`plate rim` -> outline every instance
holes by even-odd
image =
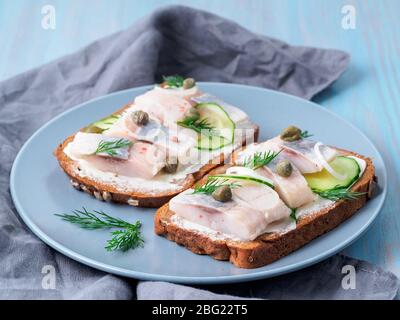
[[[52,123],[67,114],[99,100],[137,90],[145,90],[154,86],[148,85],[130,88],[114,92],[97,97],[81,103],[68,109],[46,122],[29,137],[24,143],[14,160],[10,174],[10,191],[13,202],[18,213],[21,218],[30,230],[40,239],[55,250],[80,263],[106,272],[140,280],[163,281],[185,284],[210,284],[233,283],[252,281],[274,277],[308,267],[330,257],[351,244],[367,231],[380,212],[386,199],[387,193],[387,171],[385,163],[380,152],[368,137],[359,129],[349,121],[343,118],[332,111],[312,101],[286,93],[265,88],[241,84],[218,82],[197,82],[201,85],[224,86],[232,86],[240,88],[249,88],[253,90],[266,91],[271,94],[275,94],[307,103],[343,122],[357,132],[367,140],[378,156],[382,164],[382,174],[385,184],[381,186],[382,195],[375,214],[358,230],[350,237],[328,250],[308,259],[271,270],[257,271],[245,274],[221,276],[177,276],[148,273],[140,271],[136,271],[118,267],[91,259],[68,248],[64,245],[54,240],[39,228],[29,217],[24,210],[22,205],[19,201],[15,187],[15,173],[22,154],[29,143],[41,132]]]

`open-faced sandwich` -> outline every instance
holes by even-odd
[[[62,168],[70,178],[73,186],[90,194],[101,200],[125,203],[135,206],[152,207],[159,207],[177,194],[189,188],[212,169],[224,163],[234,150],[257,139],[258,129],[243,111],[211,95],[201,92],[192,78],[183,78],[179,76],[164,77],[164,82],[145,93],[135,98],[133,103],[126,106],[108,117],[93,123],[70,137],[57,147],[55,154]]]
[[[286,255],[339,225],[364,205],[371,195],[375,181],[374,165],[370,159],[356,153],[328,146],[310,139],[308,133],[290,125],[278,136],[265,142],[252,144],[234,152],[231,163],[221,166],[213,170],[194,187],[185,191],[171,199],[169,203],[158,209],[155,218],[155,232],[181,245],[198,254],[207,254],[218,260],[229,260],[238,267],[247,268],[254,268],[266,265]]]

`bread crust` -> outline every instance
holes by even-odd
[[[260,235],[255,241],[241,242],[229,240],[214,240],[197,231],[182,228],[171,222],[171,218],[174,214],[167,204],[158,209],[154,219],[155,227],[155,233],[179,244],[198,254],[204,254],[212,256],[215,260],[228,260],[236,266],[242,268],[255,268],[267,265],[283,257],[296,250],[323,234],[333,229],[357,212],[371,196],[376,182],[375,172],[372,160],[356,153],[338,149],[344,154],[356,156],[366,161],[367,166],[362,176],[351,189],[354,191],[367,193],[355,200],[347,201],[343,200],[336,202],[333,206],[323,209],[316,213],[299,218],[295,229],[283,234],[272,233]],[[224,165],[213,170],[209,174],[223,173],[231,165]],[[204,177],[199,183],[205,183],[207,177]]]
[[[54,154],[64,172],[69,176],[72,186],[78,190],[83,191],[93,196],[97,199],[103,201],[110,201],[128,204],[133,206],[146,207],[152,207],[157,208],[168,202],[174,196],[189,188],[211,170],[224,163],[225,159],[223,154],[217,157],[204,166],[198,171],[188,175],[182,183],[181,188],[171,191],[161,192],[156,194],[152,194],[141,192],[122,191],[114,186],[109,184],[94,180],[88,177],[82,177],[77,173],[79,170],[77,162],[67,156],[63,151],[66,146],[74,139],[76,133],[70,136],[55,149]],[[259,127],[255,125],[254,141],[258,141]],[[122,108],[112,114],[120,114],[132,104],[127,104]]]

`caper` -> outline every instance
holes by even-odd
[[[232,198],[232,194],[231,189],[228,185],[224,185],[219,187],[212,193],[212,197],[216,200],[222,202],[226,202],[231,200]]]
[[[288,160],[283,160],[279,162],[278,163],[275,169],[276,173],[283,177],[288,177],[292,174],[293,168],[291,164]]]
[[[149,117],[148,113],[140,110],[136,111],[135,110],[132,114],[132,119],[134,123],[140,126],[142,126],[146,125],[149,121]]]
[[[183,88],[185,89],[189,89],[195,86],[195,80],[192,78],[186,78],[183,82]]]
[[[174,157],[169,157],[168,159],[167,157],[166,163],[163,169],[166,173],[175,173],[177,171],[178,165],[178,159]]]
[[[295,141],[301,139],[301,130],[298,128],[292,125],[283,130],[280,136],[281,139],[285,141],[290,141],[288,142]]]

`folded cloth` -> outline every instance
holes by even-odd
[[[280,41],[254,34],[232,22],[206,12],[180,6],[170,6],[159,10],[135,23],[132,27],[95,42],[78,52],[0,83],[0,298],[13,299],[21,298],[38,299],[129,299],[136,296],[136,282],[101,272],[75,262],[52,250],[34,236],[20,220],[10,197],[9,176],[13,160],[23,143],[38,128],[59,113],[86,100],[115,91],[160,81],[161,75],[176,74],[189,75],[199,80],[233,82],[260,86],[282,91],[309,99],[335,81],[345,69],[350,57],[342,51],[290,46]],[[377,288],[394,288],[397,284],[395,277],[371,266],[371,272],[362,276],[367,285],[358,285],[364,290],[352,295],[361,298],[370,298]],[[154,286],[154,297],[163,298],[155,293],[158,285],[151,283],[141,283],[138,292],[138,297],[149,297],[149,286]],[[275,297],[305,298],[304,291],[298,290],[296,295],[283,294]],[[267,280],[257,284],[273,292],[274,283]],[[53,287],[46,275],[52,272],[57,276]],[[177,292],[179,287],[163,283],[164,288]],[[333,286],[331,291],[326,293],[325,297],[338,297]],[[331,266],[328,262],[321,265],[320,275]],[[324,278],[314,278],[315,286]],[[243,295],[250,295],[243,284]],[[255,287],[256,283],[250,283],[249,288]],[[379,298],[392,298],[381,294]],[[184,297],[185,293],[173,296]],[[238,295],[242,292],[231,292]]]
[[[399,282],[396,276],[367,262],[354,259],[338,254],[309,268],[274,278],[245,283],[213,286],[200,286],[196,288],[162,282],[139,282],[137,289],[137,299],[162,299],[169,300],[173,299],[196,300],[216,300],[239,299],[245,297],[249,299],[331,299],[340,300],[356,299],[385,300],[395,298],[399,286]]]

